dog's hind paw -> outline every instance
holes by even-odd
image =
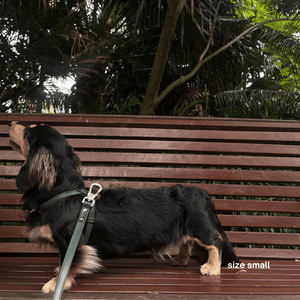
[[[200,273],[203,275],[219,275],[221,271],[219,265],[214,265],[206,263],[202,265],[200,269]]]
[[[56,277],[54,278],[53,278],[43,286],[42,291],[44,293],[53,293],[55,289],[57,281],[57,277]],[[75,281],[73,277],[68,277],[66,280],[64,288],[64,291],[66,291],[70,289],[75,283]]]

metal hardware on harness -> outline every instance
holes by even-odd
[[[57,300],[61,299],[61,298],[67,277],[78,245],[83,229],[88,218],[90,212],[94,210],[95,198],[98,196],[102,189],[102,186],[94,182],[90,187],[88,194],[88,196],[84,197],[82,202],[83,206],[80,213],[68,248],[58,277],[55,289],[53,295],[52,300]],[[93,193],[94,186],[98,187],[97,193]]]
[[[101,185],[97,183],[93,183],[90,187],[89,191],[87,196],[85,197],[84,198],[82,202],[83,204],[85,201],[89,201],[92,202],[91,207],[94,206],[95,202],[95,198],[98,197],[99,193],[102,191],[102,187]],[[98,188],[98,189],[94,194],[93,192],[94,186],[97,186]]]

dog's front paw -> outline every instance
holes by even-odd
[[[221,271],[220,269],[220,265],[214,265],[206,263],[202,265],[200,269],[200,273],[203,275],[219,275]]]
[[[53,278],[43,286],[42,291],[44,293],[50,293],[54,292],[57,280],[57,278]]]
[[[53,293],[55,289],[57,281],[57,277],[56,277],[54,278],[53,278],[43,286],[42,291],[44,293]],[[64,291],[66,291],[70,289],[75,283],[75,281],[73,277],[68,277],[66,280],[64,288]]]

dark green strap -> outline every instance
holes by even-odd
[[[89,193],[86,189],[82,188],[83,189],[77,189],[61,193],[52,198],[41,205],[36,210],[41,213],[55,203],[65,198],[76,195],[81,195],[85,196]],[[90,211],[90,213],[87,222],[87,226],[85,231],[85,235],[86,243],[89,239],[92,231],[93,225],[95,218],[95,206],[93,206]],[[98,201],[100,197],[100,195],[99,194],[98,197]]]
[[[38,207],[37,211],[41,212],[45,210],[55,203],[65,198],[76,195],[80,195],[86,196],[88,192],[87,190],[83,189],[76,189],[74,190],[63,192],[55,196],[49,200],[42,204]]]
[[[61,298],[67,277],[78,245],[79,241],[90,211],[92,207],[92,202],[84,199],[83,201],[83,205],[76,224],[71,240],[60,271],[56,285],[52,300],[57,300],[61,299]]]
[[[84,234],[86,242],[86,243],[88,242],[92,231],[95,218],[95,206],[96,205],[92,206],[88,216],[86,227],[85,234]]]

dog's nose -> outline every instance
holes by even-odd
[[[15,124],[19,122],[15,121],[12,121],[8,123],[10,124],[9,125],[10,127]]]

